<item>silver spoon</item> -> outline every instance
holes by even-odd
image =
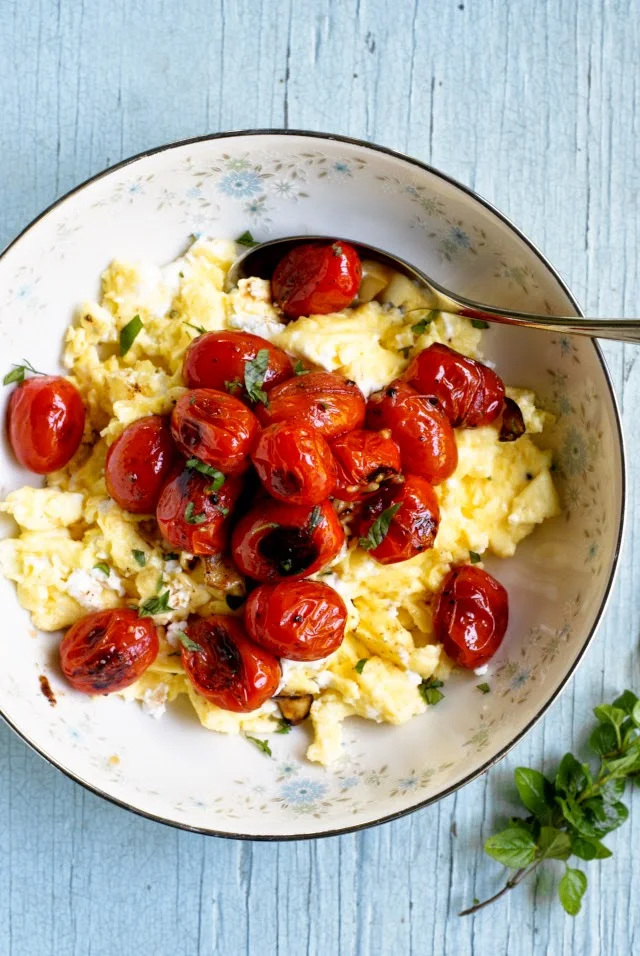
[[[587,319],[576,316],[552,316],[509,310],[482,304],[453,293],[420,270],[394,255],[367,244],[345,239],[364,258],[374,260],[392,268],[420,284],[430,297],[430,308],[475,319],[558,332],[566,332],[594,338],[601,338],[640,344],[640,320],[628,319]],[[249,249],[236,259],[227,276],[227,287],[234,288],[239,279],[254,276],[267,279],[271,277],[276,265],[291,248],[304,243],[336,241],[336,237],[308,235],[271,240]]]

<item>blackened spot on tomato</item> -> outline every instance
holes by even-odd
[[[259,547],[260,553],[275,566],[279,574],[285,576],[302,573],[317,559],[317,550],[313,544],[311,535],[305,529],[301,529],[281,526],[272,530],[261,540]]]
[[[304,619],[302,615],[298,614],[295,614],[293,618],[294,623],[302,623]]]
[[[385,392],[386,396],[390,398],[394,398],[397,393],[397,389],[396,389],[392,387],[388,387]]]
[[[438,398],[434,396],[428,396],[427,399],[428,403],[433,406],[437,406],[439,403]]]
[[[185,418],[180,425],[180,441],[190,448],[193,448],[199,444],[201,440],[201,431],[199,425],[191,420]]]
[[[285,495],[290,495],[298,493],[301,487],[301,483],[297,475],[292,472],[279,469],[274,469],[272,476],[272,481],[274,490],[279,493]]]
[[[106,628],[103,626],[97,626],[90,630],[86,637],[86,642],[89,647],[93,646],[102,638],[106,631]]]

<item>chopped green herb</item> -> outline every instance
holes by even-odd
[[[287,573],[291,571],[293,566],[291,559],[285,559],[280,562],[280,567],[283,572]]]
[[[297,360],[294,366],[294,370],[297,377],[298,376],[309,374],[310,370],[304,368],[303,364],[301,360]]]
[[[198,525],[204,523],[206,520],[206,514],[202,513],[194,514],[195,507],[193,502],[190,500],[185,509],[184,516],[186,521],[190,524]]]
[[[120,352],[121,357],[125,356],[132,346],[136,338],[144,326],[139,315],[136,315],[121,329],[119,338]]]
[[[245,361],[244,383],[249,399],[255,402],[261,402],[268,407],[268,398],[266,393],[262,388],[269,362],[269,351],[266,349],[260,349],[253,360]]]
[[[403,503],[398,502],[383,511],[375,520],[371,526],[366,536],[359,539],[359,543],[362,548],[368,551],[372,550],[379,546],[387,534],[392,520]]]
[[[179,560],[179,554],[176,552],[171,552],[167,553],[164,553],[162,557],[163,557],[164,562],[165,561]]]
[[[361,659],[354,665],[354,669],[358,674],[362,674],[364,668],[368,660],[369,659]]]
[[[212,483],[206,488],[207,492],[215,492],[225,483],[225,475],[221,472],[196,458],[191,458],[186,461],[186,467],[196,471],[208,477],[212,477]]]
[[[245,603],[246,597],[241,595],[228,594],[224,597],[228,606],[231,610],[236,610],[242,606]]]
[[[187,322],[183,323],[189,327],[195,330],[199,335],[206,334],[207,330],[203,327],[199,325]]]
[[[245,734],[246,739],[250,741],[259,749],[264,753],[270,757],[272,757],[272,752],[270,747],[267,741],[256,738],[247,734]]]
[[[231,394],[233,394],[238,390],[242,388],[242,383],[238,378],[233,380],[227,381],[224,382],[225,390]]]
[[[108,577],[110,573],[110,567],[105,563],[98,563],[94,565],[93,569],[99,571]]]
[[[26,372],[30,372],[35,375],[41,375],[45,374],[38,371],[25,359],[23,359],[23,364],[19,365],[13,365],[12,370],[5,375],[3,379],[3,385],[8,385],[14,383],[22,383],[25,378]]]
[[[404,358],[408,358],[410,354],[411,350],[411,347],[404,347],[399,350],[403,356]]]
[[[248,247],[253,247],[260,244],[253,237],[250,231],[247,230],[239,237],[236,240],[237,243]]]
[[[411,326],[411,331],[416,335],[420,335],[424,334],[430,324],[437,319],[439,314],[438,310],[409,310],[412,312],[418,311],[428,313],[417,322]]]
[[[484,330],[489,328],[489,323],[484,320],[472,319],[471,323],[473,327],[480,330]]]
[[[167,590],[161,594],[148,598],[138,609],[138,613],[140,617],[152,616],[173,610],[169,604],[170,592]]]
[[[133,557],[137,564],[141,567],[145,567],[146,563],[146,555],[144,551],[134,549],[132,552]]]
[[[156,593],[159,593],[161,590],[164,582],[163,581],[163,574],[161,573],[158,578],[156,584]]]
[[[482,561],[482,556],[478,553],[473,551],[469,551],[469,556],[471,564],[476,564]]]
[[[483,694],[487,694],[490,693],[490,686],[485,682],[480,684],[476,685],[477,689]]]
[[[198,643],[190,639],[184,631],[180,630],[176,632],[176,636],[184,648],[189,651],[196,652],[203,652],[202,646]]]
[[[439,689],[440,687],[444,686],[442,681],[432,677],[433,678],[424,679],[418,687],[420,694],[427,705],[436,705],[444,696]]]
[[[275,733],[284,735],[290,733],[292,729],[292,725],[284,719],[280,718],[278,722],[279,722],[279,726]]]
[[[310,513],[307,527],[309,532],[312,533],[316,529],[320,522],[322,517],[322,509],[319,505],[315,505],[312,509]]]
[[[226,517],[229,513],[229,508],[227,507],[221,506],[217,506],[218,511],[224,516]]]
[[[180,278],[184,278],[184,272],[180,270],[178,274]]]

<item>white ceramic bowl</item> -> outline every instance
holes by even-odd
[[[160,722],[149,718],[138,706],[113,698],[91,700],[66,688],[55,666],[58,635],[36,635],[9,582],[0,581],[0,602],[4,622],[0,653],[0,713],[29,744],[72,778],[123,806],[166,822],[211,833],[258,838],[287,838],[341,832],[396,817],[449,793],[489,767],[532,727],[568,680],[594,634],[612,584],[622,534],[624,501],[623,443],[614,395],[599,348],[588,340],[496,326],[486,333],[486,353],[509,383],[534,388],[543,404],[558,416],[553,438],[564,512],[519,546],[516,557],[500,565],[500,578],[509,590],[512,615],[508,636],[491,669],[492,694],[479,695],[473,674],[454,677],[441,704],[401,728],[348,720],[344,763],[328,771],[305,762],[305,730],[272,738],[273,760],[236,739],[203,730],[191,709],[174,704]],[[362,143],[311,133],[253,132],[202,138],[143,154],[89,181],[52,206],[13,243],[0,259],[0,353],[4,367],[26,356],[38,369],[55,367],[64,330],[78,301],[97,294],[99,274],[113,257],[149,257],[162,264],[181,252],[190,232],[233,237],[249,229],[260,239],[310,232],[362,240],[397,253],[464,295],[496,304],[559,313],[578,313],[577,305],[553,269],[513,225],[472,192],[413,159]],[[1,495],[31,480],[14,462],[6,446],[0,460]],[[47,673],[59,703],[53,709],[39,690],[39,674]]]

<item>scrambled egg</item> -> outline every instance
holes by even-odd
[[[14,517],[20,533],[0,543],[0,571],[16,582],[18,598],[41,631],[64,630],[89,611],[140,602],[168,590],[170,610],[155,616],[162,646],[156,662],[122,696],[140,701],[147,712],[157,718],[177,695],[187,694],[203,727],[225,733],[267,733],[279,727],[277,706],[271,701],[253,713],[243,715],[220,710],[197,693],[182,670],[175,632],[191,614],[230,613],[223,593],[206,585],[201,563],[187,554],[167,554],[153,518],[123,512],[105,493],[104,464],[108,447],[130,422],[149,414],[168,414],[184,389],[181,373],[183,353],[200,326],[206,330],[239,329],[263,336],[294,355],[355,380],[367,395],[403,372],[412,356],[433,342],[443,342],[468,355],[477,356],[481,334],[468,320],[440,313],[417,335],[415,310],[425,306],[415,285],[396,275],[378,298],[335,314],[302,318],[285,326],[271,301],[269,284],[257,278],[242,280],[236,290],[225,292],[225,276],[238,251],[234,242],[197,240],[182,257],[165,269],[115,260],[102,276],[102,301],[83,303],[65,337],[64,363],[82,395],[88,414],[83,444],[68,467],[48,477],[44,489],[24,488],[10,493],[0,509]],[[341,725],[348,715],[400,725],[427,708],[418,687],[425,677],[446,678],[452,667],[433,637],[430,600],[453,563],[468,562],[470,551],[508,557],[536,525],[560,511],[550,471],[551,456],[529,437],[542,432],[550,417],[538,409],[532,392],[508,389],[523,411],[528,433],[514,443],[499,443],[497,426],[455,432],[460,460],[455,474],[436,489],[442,511],[435,548],[398,565],[382,566],[353,544],[317,577],[334,587],[344,598],[350,615],[343,645],[326,660],[310,663],[283,662],[282,692],[314,694],[311,716],[314,738],[308,758],[326,765],[341,755]],[[119,331],[137,314],[144,325],[124,359],[118,355]]]

